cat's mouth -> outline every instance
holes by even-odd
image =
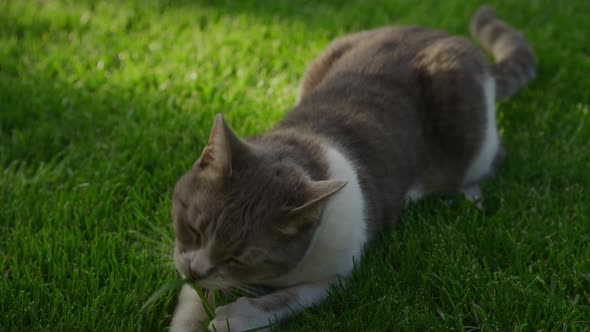
[[[236,287],[236,283],[221,279],[201,279],[203,280],[191,281],[193,282],[199,286],[208,290],[227,290]]]

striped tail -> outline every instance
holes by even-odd
[[[474,15],[471,22],[471,33],[486,50],[490,51],[493,55],[495,62],[491,67],[492,73],[496,81],[496,99],[499,100],[507,98],[513,95],[531,80],[535,77],[535,71],[536,63],[534,55],[528,43],[522,34],[499,19],[496,15],[494,10],[489,6],[482,6]]]

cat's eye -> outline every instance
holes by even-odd
[[[187,227],[192,236],[194,237],[196,241],[195,241],[198,245],[200,242],[200,233],[194,225],[190,224],[188,224]]]
[[[172,197],[173,203],[175,202],[179,204],[182,208],[187,208],[188,206],[188,205],[185,200],[182,199],[180,194],[179,194],[176,192],[174,192]]]
[[[227,263],[232,264],[238,266],[244,266],[248,265],[244,262],[234,257],[232,257],[226,260]]]

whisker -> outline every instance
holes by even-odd
[[[159,257],[167,259],[173,259],[173,250],[168,248],[159,248],[155,247],[157,248],[143,248],[143,251],[147,252],[151,256],[155,257]]]
[[[261,295],[261,293],[259,289],[250,286],[244,285],[238,285],[234,287],[240,292],[247,296],[257,296]]]
[[[163,267],[175,269],[175,265],[174,261],[163,261],[159,263],[158,266]]]
[[[176,270],[173,255],[174,251],[173,246],[174,241],[163,229],[152,222],[148,224],[148,231],[144,232],[136,230],[129,230],[128,232],[132,238],[136,241],[133,245],[133,248],[138,256],[142,257],[146,260],[151,262],[151,264],[159,269],[172,271]]]
[[[134,237],[135,237],[136,240],[140,240],[142,242],[146,242],[160,245],[162,242],[156,239],[141,232],[134,230],[129,230],[128,233]]]
[[[147,224],[149,228],[150,228],[154,231],[160,235],[160,237],[170,243],[173,243],[174,239],[172,234],[169,232],[165,232],[164,228],[158,225],[153,222],[148,222]]]

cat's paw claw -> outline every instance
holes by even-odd
[[[207,329],[211,332],[239,332],[259,327],[258,324],[252,324],[252,319],[248,317],[234,317],[223,319],[218,319],[217,317],[212,321],[210,323]],[[256,330],[259,331],[271,331],[268,329]]]
[[[211,321],[208,327],[208,331],[213,332],[224,332],[235,331],[237,330],[231,329],[230,330],[229,321],[225,320],[216,320],[218,319]]]
[[[477,209],[482,210],[483,210],[483,195],[481,189],[479,185],[473,185],[463,188],[461,191],[464,195],[467,200],[474,203]]]

